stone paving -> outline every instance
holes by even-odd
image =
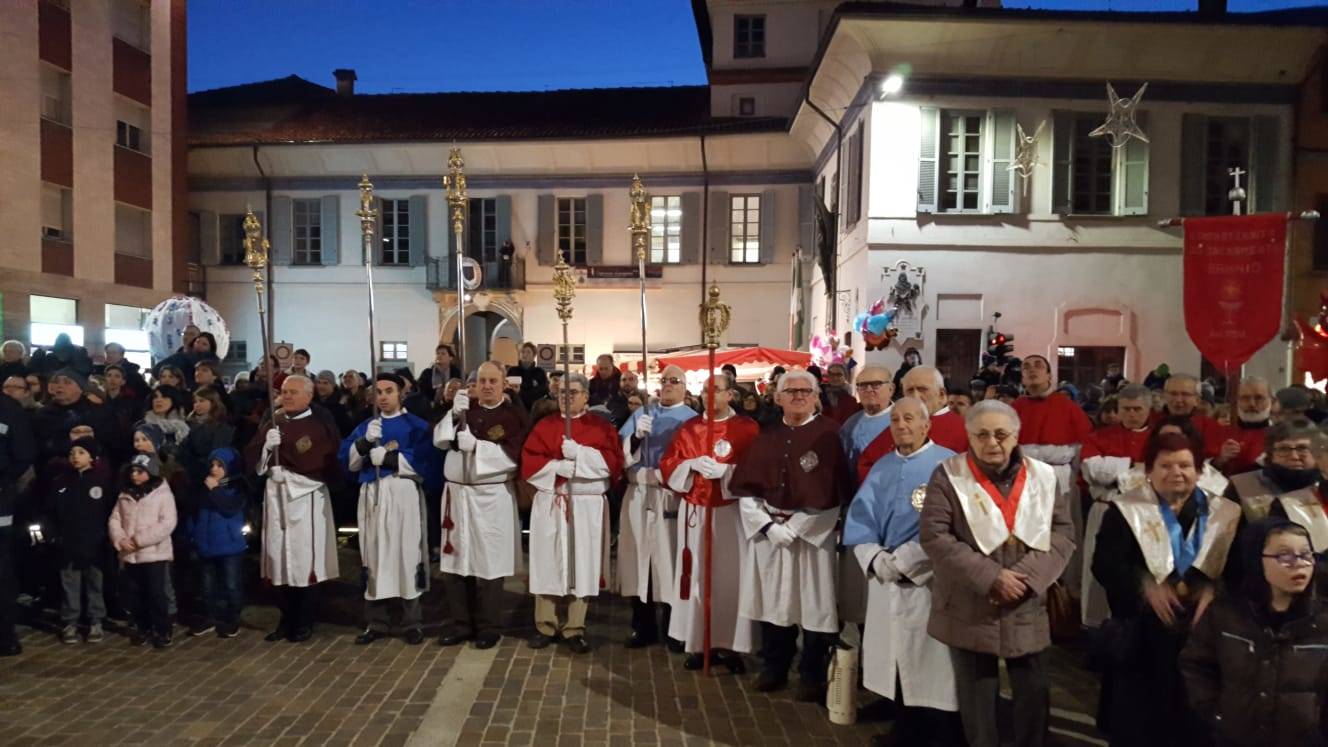
[[[851,727],[833,726],[820,706],[792,702],[790,690],[765,696],[749,689],[758,661],[749,657],[749,675],[736,676],[719,667],[710,678],[681,669],[682,657],[657,646],[633,652],[624,648],[629,610],[624,600],[602,597],[591,605],[588,636],[595,650],[579,657],[559,647],[537,651],[526,648],[532,604],[515,579],[509,586],[510,632],[497,649],[481,652],[467,646],[442,649],[433,639],[415,648],[393,638],[363,648],[352,645],[360,608],[355,585],[337,583],[324,606],[317,635],[306,644],[266,643],[261,638],[277,618],[261,590],[245,612],[242,636],[233,640],[178,635],[172,649],[132,648],[125,637],[111,633],[103,644],[61,645],[50,630],[26,630],[24,656],[0,660],[0,744],[51,744],[250,744],[663,745],[724,744],[799,745],[866,744],[871,735],[887,731],[889,721],[863,720]],[[1057,649],[1053,656],[1053,727],[1080,737],[1053,733],[1053,744],[1098,744],[1085,720],[1097,698],[1092,676],[1078,668],[1075,652]],[[439,620],[441,605],[436,587],[425,599],[426,620]],[[479,673],[472,685],[458,676],[466,668]],[[868,706],[877,699],[860,690]]]

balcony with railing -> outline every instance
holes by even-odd
[[[525,265],[521,260],[508,263],[490,262],[481,264],[483,269],[482,280],[479,290],[486,290],[494,292],[508,292],[525,290]],[[430,258],[426,265],[426,287],[431,290],[456,291],[456,266],[454,258]]]

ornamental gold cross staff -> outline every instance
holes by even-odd
[[[639,175],[633,177],[630,193],[629,227],[638,265],[640,316],[642,347],[642,374],[641,389],[648,391],[648,376],[649,368],[647,338],[646,266],[651,228],[650,197],[645,190]]]
[[[370,349],[370,375],[376,375],[378,351],[376,346],[374,316],[375,307],[374,286],[372,269],[375,246],[374,239],[375,227],[378,211],[373,208],[373,186],[365,173],[358,185],[361,194],[360,209],[356,214],[360,219],[362,235],[362,252],[367,281],[368,301],[368,337]]]
[[[451,209],[451,220],[456,250],[457,334],[457,364],[463,376],[467,373],[465,365],[466,350],[465,329],[465,287],[464,264],[465,256],[464,233],[467,199],[467,184],[460,148],[452,147],[448,158],[449,174],[444,176],[443,183],[447,201]]]

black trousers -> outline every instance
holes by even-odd
[[[763,670],[774,675],[786,677],[797,649],[799,626],[780,626],[761,621]],[[831,633],[817,632],[803,629],[803,650],[799,663],[798,671],[803,683],[822,684],[826,682],[831,647],[837,636]]]
[[[15,628],[17,621],[17,601],[18,587],[16,567],[16,557],[13,546],[14,526],[0,527],[0,643],[8,643],[17,640]]]
[[[634,632],[643,637],[657,640],[660,636],[662,626],[663,635],[667,636],[671,618],[671,606],[657,601],[646,602],[636,597],[631,597],[631,627]],[[657,594],[652,581],[648,581],[647,596],[651,599],[657,599]],[[663,608],[662,622],[656,618],[659,606]]]
[[[303,587],[291,586],[281,586],[278,590],[280,597],[279,601],[280,617],[279,628],[288,632],[293,632],[313,628],[315,612],[318,595],[317,585]]]
[[[162,636],[169,636],[172,628],[167,591],[171,564],[168,560],[158,562],[126,564],[123,578],[122,593],[136,628],[142,633],[150,633]]]
[[[999,693],[998,656],[951,648],[956,677],[958,701],[964,732],[970,747],[1000,747],[997,720],[997,701]],[[1014,747],[1042,747],[1046,742],[1049,714],[1049,685],[1043,654],[1039,652],[1022,657],[1005,659],[1013,695]]]
[[[476,636],[488,633],[498,633],[501,626],[499,609],[504,579],[486,579],[443,572],[441,582],[447,606],[447,613],[442,627],[444,635],[465,634]]]
[[[896,672],[895,692],[896,696],[895,704],[899,708],[892,734],[898,735],[898,744],[921,745],[932,745],[940,747],[965,747],[966,743],[959,714],[926,707],[908,705],[904,698],[902,681]]]

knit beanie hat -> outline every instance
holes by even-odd
[[[147,454],[138,454],[130,461],[130,469],[141,469],[146,472],[152,477],[160,477],[161,472],[160,463],[156,456]]]
[[[58,369],[52,376],[52,378],[60,377],[64,377],[69,379],[78,385],[80,389],[86,391],[88,387],[88,383],[86,377],[82,374],[74,369],[69,367]]]
[[[165,435],[161,428],[155,424],[144,422],[140,422],[134,426],[134,432],[143,434],[153,444],[155,452],[160,453],[163,448],[165,440]]]
[[[80,448],[87,452],[93,460],[95,460],[101,457],[101,449],[100,445],[94,438],[88,437],[83,437],[75,440],[70,444],[70,449],[76,448]]]

